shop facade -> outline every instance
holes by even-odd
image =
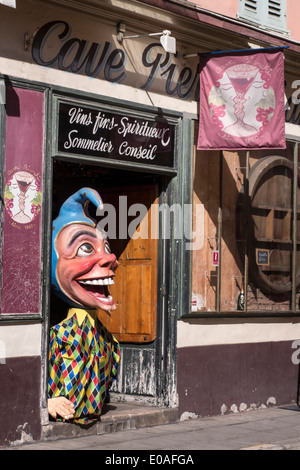
[[[173,226],[174,212],[172,207],[189,209],[191,219],[191,201],[183,177],[183,154],[186,148],[191,148],[191,125],[176,106],[164,108],[159,85],[153,100],[146,90],[155,79],[155,72],[149,64],[144,77],[139,69],[158,56],[160,61],[170,59],[156,40],[125,49],[117,40],[117,18],[102,20],[102,8],[98,12],[96,21],[89,12],[57,7],[46,1],[43,9],[29,0],[15,9],[1,7],[7,18],[7,27],[12,33],[11,23],[19,24],[21,41],[10,37],[11,50],[3,57],[2,96],[1,132],[4,148],[2,157],[3,211],[1,318],[1,391],[3,407],[1,422],[1,446],[21,440],[40,438],[43,426],[48,425],[47,396],[48,329],[66,316],[68,307],[51,294],[50,269],[51,223],[65,199],[82,187],[92,187],[99,192],[105,205],[103,224],[108,234],[112,251],[117,254],[119,280],[110,290],[117,302],[118,308],[115,316],[103,314],[103,323],[121,342],[122,356],[118,378],[111,391],[111,397],[120,400],[128,399],[155,406],[176,406],[176,381],[174,361],[176,349],[176,331],[175,312],[190,300],[177,287],[183,284],[188,267],[182,247],[182,235],[175,234]],[[17,68],[20,59],[22,72]]]
[[[190,52],[232,48],[232,39],[241,49],[248,45],[248,36],[227,26],[221,34],[216,19],[202,12],[200,16],[192,5],[184,6],[172,1],[167,12],[155,1],[112,2],[104,9],[101,1],[80,2],[23,0],[16,9],[0,6],[4,25],[1,33],[1,114],[2,252],[0,338],[0,362],[1,404],[0,446],[28,439],[38,440],[48,422],[46,387],[49,326],[64,318],[66,308],[51,293],[50,276],[51,223],[63,201],[76,190],[86,186],[97,189],[106,205],[106,220],[111,246],[119,260],[116,284],[111,288],[119,307],[112,317],[103,316],[103,322],[121,343],[122,354],[119,376],[111,391],[114,400],[132,400],[154,406],[178,407],[179,417],[186,412],[204,416],[253,407],[294,402],[297,396],[298,366],[292,359],[294,341],[300,336],[298,278],[298,139],[297,107],[291,100],[297,75],[295,65],[296,45],[286,53],[286,98],[291,101],[286,116],[287,150],[267,152],[196,152],[199,100],[198,57],[189,57]],[[167,53],[158,40],[146,35],[169,28],[177,41],[177,54]],[[126,35],[145,34],[141,38],[119,41],[120,30]],[[261,45],[269,37],[257,35],[256,42]],[[246,221],[252,230],[245,233]]]

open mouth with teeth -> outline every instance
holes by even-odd
[[[77,281],[84,290],[89,294],[95,297],[102,302],[109,305],[114,303],[112,296],[109,293],[108,286],[113,285],[114,281],[112,277],[105,278],[90,279],[80,280]]]

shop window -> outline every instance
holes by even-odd
[[[201,249],[193,253],[192,300],[190,311],[227,313],[232,312],[257,312],[271,314],[299,311],[300,285],[300,171],[297,142],[287,142],[287,150],[252,152],[195,152],[194,205],[201,203],[204,205],[204,237]]]
[[[239,5],[239,12],[238,17],[243,20],[249,21],[264,27],[276,30],[283,32],[286,32],[286,0],[240,0]]]

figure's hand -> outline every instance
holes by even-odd
[[[63,418],[63,421],[70,419],[74,417],[75,411],[73,403],[66,398],[62,396],[61,397],[57,397],[48,399],[48,413],[55,419],[57,418],[57,414]]]

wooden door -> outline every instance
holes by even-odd
[[[104,203],[113,205],[116,211],[116,239],[110,239],[111,251],[117,255],[119,265],[116,272],[115,283],[109,289],[116,302],[118,309],[110,314],[101,312],[101,320],[108,329],[120,342],[141,343],[151,343],[156,337],[157,329],[157,224],[155,207],[158,202],[158,189],[156,184],[114,188],[100,192]],[[141,204],[147,209],[144,217],[133,234],[129,234],[129,229],[136,225],[135,221],[140,214],[138,206],[132,206],[135,204]],[[120,223],[120,215],[123,219],[123,224]],[[129,216],[131,207],[133,211]],[[126,228],[124,220],[127,220]]]

